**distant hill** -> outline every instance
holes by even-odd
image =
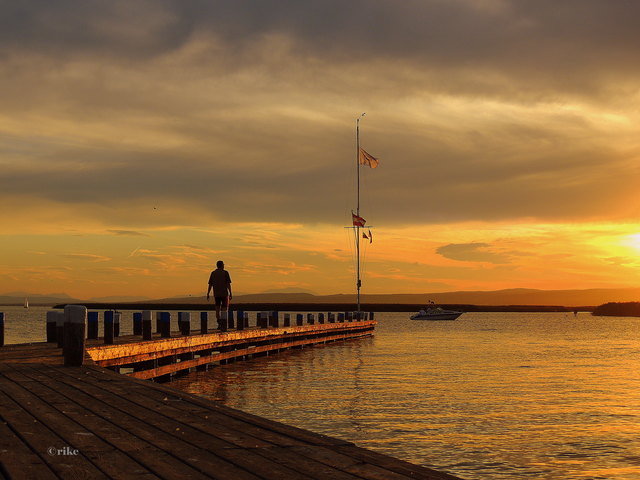
[[[640,288],[622,289],[549,290],[525,289],[510,289],[494,291],[463,291],[436,293],[412,294],[365,294],[361,296],[361,303],[380,304],[401,304],[422,305],[431,300],[439,304],[503,305],[533,305],[594,306],[609,302],[626,302],[640,300]],[[356,299],[354,294],[320,295],[314,295],[307,293],[261,293],[234,296],[233,301],[237,303],[321,303],[342,304],[355,303]],[[157,303],[177,303],[194,304],[206,302],[206,297],[192,297],[153,300]]]

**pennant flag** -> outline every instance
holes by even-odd
[[[364,227],[365,226],[366,220],[363,218],[357,215],[352,212],[352,216],[353,226],[362,227]]]
[[[370,243],[372,243],[372,234],[370,228],[368,231]]]
[[[363,230],[362,235],[364,239],[369,239],[369,238],[365,232]]]
[[[372,168],[376,168],[377,167],[379,162],[377,158],[374,157],[361,148],[359,148],[359,164],[362,165],[366,165]]]

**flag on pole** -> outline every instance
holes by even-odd
[[[379,160],[368,153],[363,149],[359,147],[359,164],[362,165],[366,165],[372,168],[376,168],[378,166]]]
[[[371,244],[372,242],[372,233],[370,229],[368,231],[368,237],[370,241]]]
[[[369,239],[369,238],[365,232],[363,230],[362,235],[362,237],[365,239]]]
[[[366,220],[352,212],[352,216],[353,226],[360,227],[364,227],[366,222]]]

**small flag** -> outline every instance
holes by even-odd
[[[361,147],[359,150],[359,164],[362,165],[366,165],[372,168],[376,168],[378,166],[379,160],[368,153],[363,149]]]
[[[369,239],[369,238],[365,232],[363,231],[362,235],[364,239]]]
[[[352,216],[353,226],[362,227],[364,227],[365,226],[366,220],[363,218],[357,215],[352,212]]]
[[[372,243],[372,234],[370,228],[368,231],[370,243]]]

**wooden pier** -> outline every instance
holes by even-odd
[[[142,378],[153,378],[207,365],[272,353],[289,348],[296,348],[369,335],[376,322],[370,320],[348,322],[245,329],[175,336],[141,341],[139,336],[116,337],[113,344],[105,345],[101,339],[87,341],[83,366],[64,366],[63,350],[54,343],[8,345],[0,348],[0,479],[112,478],[215,479],[356,479],[397,480],[407,479],[452,480],[456,477],[360,448],[350,442],[314,433],[255,416]],[[126,374],[115,373],[118,368]]]

